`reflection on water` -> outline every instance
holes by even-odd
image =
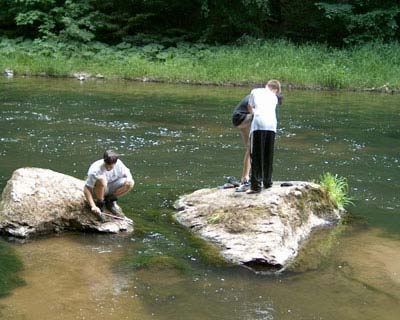
[[[128,290],[132,285],[129,278],[112,272],[112,265],[115,260],[121,257],[123,250],[118,240],[108,237],[67,235],[38,240],[19,246],[17,250],[22,257],[26,270],[20,274],[28,284],[14,291],[12,295],[2,300],[1,304],[6,307],[2,310],[2,319],[111,319],[135,319],[129,315],[136,314],[136,319],[146,319],[147,315],[139,301]]]
[[[186,276],[177,270],[154,265],[148,269],[135,271],[112,269],[112,265],[119,259],[132,241],[127,236],[77,235],[66,235],[33,241],[16,248],[24,260],[25,271],[20,274],[28,284],[15,290],[13,294],[1,300],[1,319],[205,319],[396,319],[400,311],[400,263],[399,240],[382,238],[377,230],[368,230],[340,238],[335,249],[336,253],[329,265],[319,270],[273,277],[257,276],[245,270],[230,271],[219,269],[205,268],[190,276]]]
[[[0,80],[0,190],[4,186],[14,169],[25,166],[45,167],[81,178],[85,177],[89,164],[100,157],[105,148],[116,148],[132,171],[137,184],[135,190],[120,201],[125,212],[137,222],[136,233],[126,236],[88,235],[73,234],[36,240],[23,245],[10,244],[24,262],[25,268],[20,275],[27,284],[14,290],[10,296],[0,300],[0,316],[7,319],[285,319],[396,319],[399,312],[399,260],[400,204],[399,200],[400,156],[400,115],[397,96],[351,93],[286,92],[284,105],[279,109],[279,128],[274,169],[275,180],[312,180],[327,171],[347,177],[357,204],[349,210],[356,219],[354,225],[369,224],[369,229],[344,230],[330,235],[328,244],[317,248],[307,257],[292,271],[276,277],[258,276],[239,268],[213,266],[202,259],[201,249],[184,230],[168,219],[169,207],[178,195],[200,188],[223,184],[225,175],[239,175],[244,150],[237,131],[231,127],[230,114],[236,104],[249,90],[241,88],[221,88],[143,84],[124,82],[104,82],[43,79]]]

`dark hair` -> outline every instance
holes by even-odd
[[[108,164],[114,164],[116,163],[118,159],[118,155],[113,151],[112,150],[108,150],[104,152],[103,158],[105,163]]]

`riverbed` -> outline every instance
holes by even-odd
[[[278,276],[256,275],[249,270],[213,262],[212,253],[170,218],[172,202],[180,195],[197,189],[224,184],[227,176],[240,176],[244,150],[237,130],[231,127],[230,115],[235,106],[251,88],[229,88],[107,81],[83,81],[45,78],[39,79],[0,79],[0,190],[4,187],[14,170],[26,166],[47,168],[84,179],[90,163],[100,158],[105,149],[114,148],[132,171],[136,184],[134,191],[119,201],[126,214],[137,222],[134,234],[110,235],[69,233],[36,239],[23,243],[4,238],[25,267],[17,274],[26,284],[12,290],[9,295],[0,299],[0,317],[6,319],[376,319],[396,319],[400,311],[400,183],[400,113],[398,96],[372,93],[293,91],[284,92],[284,102],[278,111],[278,129],[273,175],[275,180],[317,180],[324,171],[347,177],[355,205],[348,207],[349,215],[339,232],[326,231],[317,242],[325,244],[302,257],[302,264]]]

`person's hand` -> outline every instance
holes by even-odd
[[[92,205],[91,210],[93,213],[101,214],[101,212],[100,208],[97,207],[97,206],[93,206]]]

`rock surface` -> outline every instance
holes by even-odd
[[[329,224],[340,219],[340,213],[326,192],[317,184],[305,182],[290,182],[294,185],[287,187],[280,187],[281,183],[274,183],[273,187],[256,194],[249,195],[245,193],[236,192],[232,189],[201,189],[191,194],[182,196],[175,204],[176,211],[175,216],[177,221],[190,229],[204,239],[216,244],[220,249],[223,257],[233,263],[250,267],[254,270],[261,266],[279,270],[285,267],[297,254],[303,241],[308,237],[313,228]]]
[[[96,215],[92,213],[86,204],[83,189],[85,182],[76,178],[46,169],[34,168],[20,168],[14,172],[3,191],[0,206],[0,232],[19,237],[27,237],[31,235],[43,234],[68,230],[94,231],[116,233],[122,231],[133,231],[131,219],[125,218],[119,220],[107,217],[105,222],[101,222]]]

